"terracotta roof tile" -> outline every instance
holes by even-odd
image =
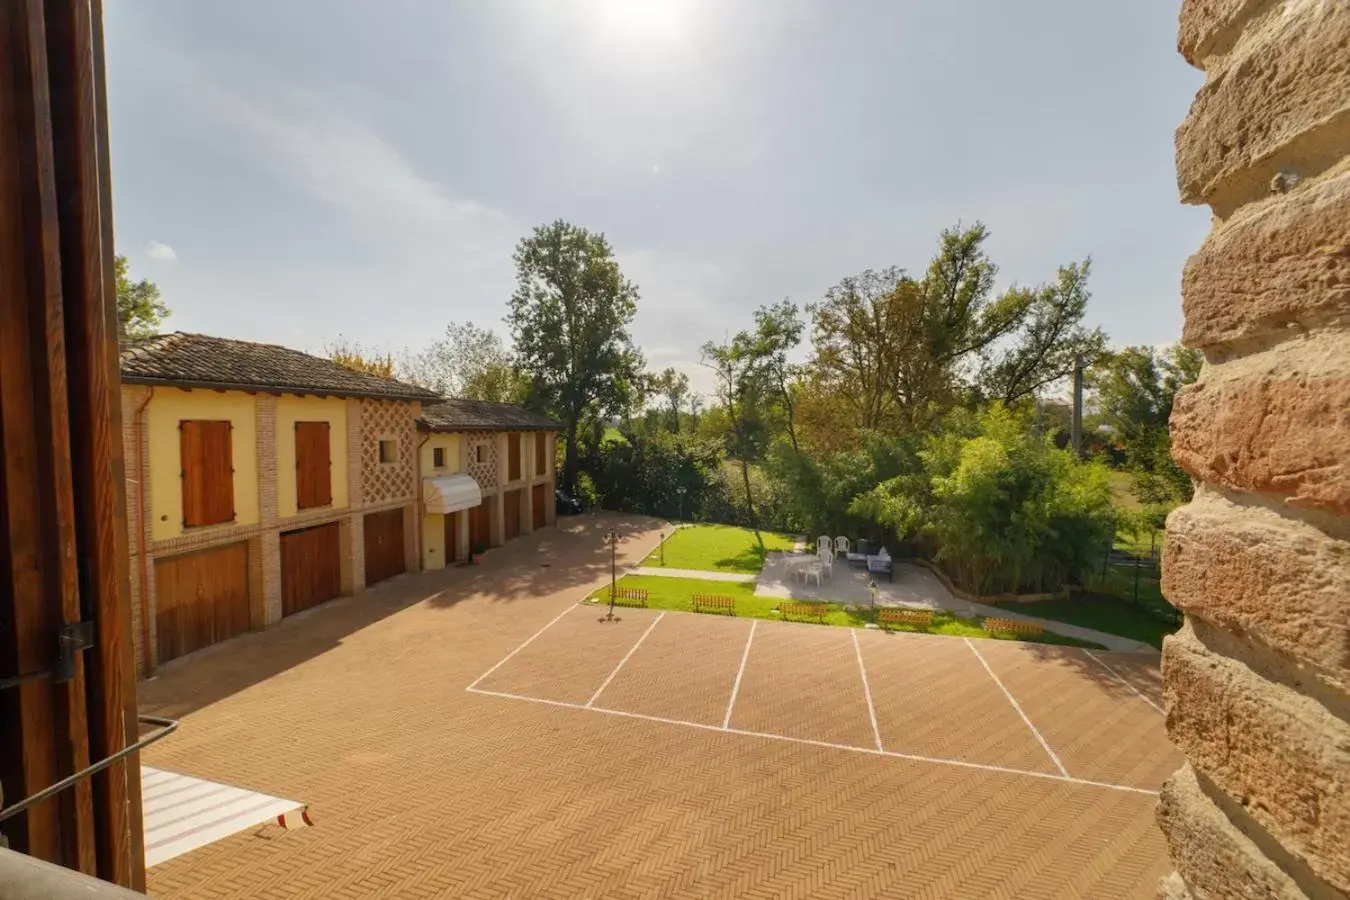
[[[556,421],[515,404],[499,403],[458,398],[453,398],[422,409],[420,425],[424,430],[447,432],[482,430],[557,430],[560,426]]]
[[[327,359],[280,346],[181,332],[175,332],[132,342],[120,351],[121,380],[130,383],[264,390],[429,402],[442,399],[433,392],[384,377],[345,368]]]

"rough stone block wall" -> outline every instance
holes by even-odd
[[[1163,666],[1168,732],[1188,761],[1163,789],[1157,815],[1178,871],[1159,886],[1160,898],[1342,898],[1350,896],[1350,3],[1345,0],[1183,0],[1179,50],[1208,76],[1176,136],[1178,181],[1183,201],[1212,207],[1214,229],[1183,274],[1184,340],[1207,356],[1202,378],[1178,397],[1172,420],[1174,457],[1197,481],[1196,498],[1169,518],[1163,575],[1164,593],[1187,614],[1184,629],[1164,643]]]

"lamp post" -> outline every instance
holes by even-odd
[[[598,621],[605,622],[619,621],[614,612],[617,589],[617,565],[616,561],[617,545],[620,537],[616,531],[611,530],[603,537],[611,550],[611,582],[610,603],[607,615]]]
[[[659,534],[659,564],[664,567],[664,533],[662,530]]]
[[[868,585],[870,597],[871,609],[875,613],[876,602],[877,586],[875,580],[870,580]]]

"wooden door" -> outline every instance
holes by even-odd
[[[469,510],[469,525],[470,545],[472,552],[478,552],[480,547],[485,549],[491,544],[490,519],[488,501],[484,500],[477,506]]]
[[[334,522],[280,535],[281,565],[281,580],[283,615],[288,616],[341,595],[341,536],[339,523]]]
[[[369,586],[406,571],[403,517],[403,509],[394,509],[381,512],[367,514],[364,521],[365,583]]]
[[[542,483],[535,485],[532,489],[532,518],[533,528],[537,530],[547,525],[547,509],[545,505],[547,501],[553,499],[546,494],[547,485]]]
[[[162,663],[245,632],[249,629],[248,560],[247,543],[241,542],[223,547],[157,560],[155,564],[155,597],[158,659]]]
[[[460,512],[447,513],[443,518],[444,561],[445,565],[449,565],[457,561],[458,557],[457,553],[459,529]]]
[[[507,491],[503,496],[504,534],[505,540],[509,541],[519,536],[521,528],[521,490]]]

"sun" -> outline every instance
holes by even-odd
[[[596,25],[602,36],[613,40],[648,45],[679,41],[688,29],[690,17],[689,0],[595,0]]]

